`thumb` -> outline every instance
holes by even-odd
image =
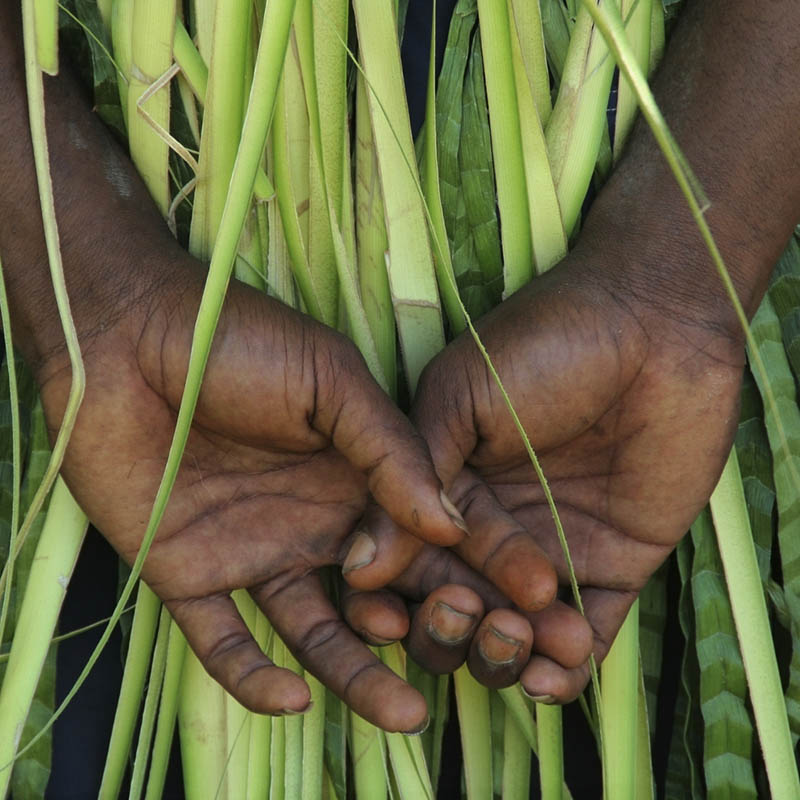
[[[397,525],[423,540],[440,545],[453,545],[465,537],[466,527],[460,514],[444,492],[433,465],[428,447],[405,416],[372,378],[363,359],[354,346],[345,341],[326,351],[326,356],[316,364],[316,402],[310,422],[313,428],[326,436],[354,467],[366,475],[371,494]]]

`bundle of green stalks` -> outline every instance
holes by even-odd
[[[610,172],[641,106],[692,198],[689,180],[645,84],[665,45],[665,10],[660,0],[539,0],[460,0],[453,16],[440,73],[431,55],[425,124],[414,143],[399,57],[406,3],[401,0],[73,0],[60,13],[74,49],[88,55],[98,111],[128,142],[131,157],[176,236],[197,257],[210,262],[207,303],[199,314],[193,351],[207,353],[229,274],[345,333],[357,344],[378,383],[401,404],[409,402],[425,363],[482,313],[563,258],[580,227],[585,198]],[[666,798],[800,796],[793,748],[800,733],[800,541],[796,509],[800,464],[784,445],[800,428],[795,392],[800,372],[800,244],[795,240],[784,256],[750,333],[751,354],[764,368],[745,381],[740,432],[717,491],[672,560],[649,582],[581,703],[601,760],[604,796],[617,800],[655,797],[650,745],[656,729],[669,569],[680,574],[679,620],[685,640],[666,779]],[[302,669],[245,591],[234,597],[257,642],[275,663],[301,673],[312,689],[313,709],[303,716],[269,718],[248,713],[207,675],[153,592],[136,581],[147,539],[107,628],[135,601],[124,672],[100,795],[115,798],[127,779],[130,798],[161,797],[174,735],[179,737],[188,798],[365,798],[433,798],[442,769],[442,741],[449,714],[458,713],[463,756],[462,794],[471,800],[528,798],[532,780],[546,799],[568,797],[560,708],[533,704],[518,687],[489,692],[462,667],[452,678],[456,708],[449,709],[450,679],[425,674],[396,644],[380,650],[381,660],[424,692],[432,723],[421,737],[385,733],[360,718]],[[0,378],[0,643],[0,796],[41,797],[48,780],[57,639],[81,632],[59,630],[58,615],[88,522],[56,475],[64,441],[51,452],[34,384],[13,351],[4,296],[5,363]],[[57,70],[57,3],[23,1],[33,142],[43,142],[41,72]],[[176,440],[152,518],[163,508],[202,377],[201,361],[191,364]],[[618,86],[616,119],[610,135],[606,111],[612,82]],[[63,423],[67,433],[80,395],[78,368],[74,402]],[[776,652],[791,652],[788,672],[779,673]],[[46,153],[39,145],[36,166],[46,174]]]

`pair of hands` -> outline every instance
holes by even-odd
[[[553,595],[567,577],[552,518],[518,433],[472,340],[462,336],[432,362],[421,381],[412,413],[416,430],[374,383],[352,343],[331,330],[239,284],[230,287],[178,480],[142,575],[164,601],[207,670],[246,707],[265,713],[299,712],[309,706],[309,690],[297,675],[273,666],[253,641],[229,594],[245,587],[299,660],[362,716],[388,730],[416,731],[426,724],[423,697],[383,666],[352,629],[374,644],[405,637],[410,654],[433,671],[451,671],[466,659],[477,678],[492,687],[520,679],[526,692],[551,703],[574,699],[588,680],[588,655],[603,657],[636,594],[685,531],[712,489],[734,430],[741,363],[717,336],[622,302],[597,268],[597,252],[583,245],[552,272],[515,295],[482,320],[478,329],[539,456],[561,514],[582,594],[587,619]],[[172,437],[202,284],[200,265],[183,255],[144,268],[144,275],[170,269],[161,289],[116,315],[116,324],[92,335],[85,352],[87,390],[62,471],[76,498],[123,558],[132,562],[138,550]],[[43,402],[52,427],[57,426],[69,386],[69,373],[55,359],[40,370]],[[353,590],[344,593],[345,624],[325,594],[318,569],[340,563]],[[399,594],[418,608],[411,619]],[[443,486],[459,511],[440,495]]]

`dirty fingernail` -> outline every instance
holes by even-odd
[[[342,573],[346,574],[354,570],[362,568],[370,564],[374,560],[377,550],[376,544],[372,537],[364,531],[360,531],[357,535],[342,566]]]
[[[478,641],[478,649],[485,660],[490,664],[496,666],[502,666],[512,663],[518,655],[521,649],[522,643],[514,638],[507,636],[490,625]]]
[[[418,726],[412,729],[403,732],[406,735],[420,735],[426,731],[430,723],[430,716],[426,716],[423,722]]]
[[[440,490],[440,499],[444,509],[450,518],[454,525],[460,529],[469,537],[470,533],[462,516],[458,510],[443,490]]]
[[[475,616],[458,610],[443,602],[437,602],[432,608],[427,628],[430,635],[435,639],[443,644],[449,645],[461,643],[470,635],[476,620]]]
[[[280,715],[290,716],[301,715],[306,713],[313,707],[313,702],[309,702],[307,706],[300,710],[295,709],[285,708],[280,711]]]
[[[535,702],[545,704],[554,704],[558,701],[554,696],[549,694],[537,695],[532,695],[527,692],[523,686],[523,691],[529,699]]]

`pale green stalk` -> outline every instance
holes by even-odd
[[[433,800],[434,793],[424,755],[421,738],[417,736],[410,736],[400,733],[385,733],[385,740],[393,775],[400,800]],[[406,679],[405,652],[398,642],[380,649],[379,655],[384,664],[401,678]]]
[[[736,454],[732,450],[719,482],[711,497],[710,505],[726,579],[752,703],[772,796],[776,800],[791,800],[800,796],[800,785],[766,605],[756,558]]]
[[[183,770],[185,795],[188,800],[207,800],[212,797],[226,798],[227,734],[225,724],[225,693],[221,686],[210,677],[192,651],[187,650],[182,676],[178,712],[179,737]]]
[[[230,694],[225,691],[225,709],[223,718],[219,722],[226,731],[226,756],[225,772],[227,796],[231,798],[246,798],[248,791],[248,773],[250,737],[250,731],[253,715]],[[236,590],[231,595],[243,620],[252,633],[255,627],[257,607],[247,590]]]
[[[138,800],[144,791],[146,770],[149,758],[159,702],[166,666],[170,629],[174,625],[166,608],[162,606],[159,618],[159,625],[154,648],[151,667],[141,721],[136,751],[134,759],[129,796],[129,800]]]
[[[55,75],[58,71],[58,0],[34,0],[36,44],[36,53],[39,69],[50,75]]]
[[[355,190],[357,259],[360,292],[365,311],[376,346],[381,366],[387,381],[390,396],[396,397],[397,375],[396,330],[386,263],[388,245],[377,159],[369,114],[364,76],[359,73],[356,78],[356,185]]]
[[[383,731],[365,720],[353,712],[350,712],[349,740],[353,767],[353,783],[356,797],[378,800],[386,800],[389,791],[386,772],[386,745]]]
[[[322,800],[323,785],[322,774],[324,755],[325,711],[326,689],[314,676],[307,672],[303,676],[310,689],[312,708],[301,717],[302,725],[302,794],[303,800]]]
[[[55,485],[34,560],[35,567],[30,572],[16,626],[17,630],[23,633],[14,637],[0,693],[0,797],[5,797],[10,783],[13,764],[43,665],[47,655],[67,588],[88,524],[87,518],[74,501],[63,481],[59,478]]]
[[[517,724],[513,715],[507,711],[504,715],[503,746],[502,789],[503,800],[527,800],[530,796],[531,762],[531,751],[520,728]]]
[[[131,61],[127,100],[128,143],[131,157],[162,215],[166,216],[170,205],[169,176],[169,144],[156,128],[168,132],[170,116],[170,93],[168,84],[151,93],[147,92],[169,69],[173,63],[172,48],[176,10],[176,0],[134,0],[131,34]]]
[[[441,243],[448,242],[440,188],[436,112],[436,0],[432,5],[432,19],[425,122],[423,127],[424,153],[421,169],[422,184],[435,240]],[[433,254],[439,290],[453,336],[465,330],[464,316],[457,297],[455,278],[449,247],[436,247]]]
[[[272,135],[273,158],[273,175],[285,242],[288,249],[295,278],[308,313],[325,324],[334,324],[334,297],[330,295],[330,288],[308,259],[306,244],[308,237],[308,179],[309,164],[308,119],[302,92],[302,79],[293,49],[287,56],[283,80],[279,89]]]
[[[140,574],[142,566],[162,518],[180,466],[211,345],[233,265],[238,241],[248,209],[254,181],[262,156],[274,105],[293,12],[293,0],[280,4],[271,3],[267,9],[259,47],[249,105],[230,188],[196,321],[184,393],[177,416],[176,429],[145,534],[127,582],[123,588],[112,618],[80,675],[51,719],[31,741],[29,747],[50,728],[81,686],[108,640]]]
[[[205,63],[209,63],[213,50],[213,30],[217,0],[192,0],[193,10],[191,17],[194,27],[192,33],[198,49]]]
[[[250,727],[249,757],[246,800],[263,800],[269,796],[270,774],[270,745],[272,724],[269,715],[254,715]],[[255,639],[262,651],[266,652],[269,644],[272,633],[271,628],[266,618],[262,613],[257,612],[255,626],[252,632]]]
[[[120,103],[124,121],[127,129],[128,123],[128,90],[130,78],[132,58],[131,47],[131,33],[133,21],[134,0],[112,0],[111,35],[115,59],[118,66],[117,81],[120,98]]]
[[[511,12],[512,0],[508,0],[512,59],[521,130],[521,139],[530,218],[533,251],[536,274],[542,274],[561,260],[567,254],[567,241],[550,163],[541,119],[526,75],[520,36],[517,32]]]
[[[480,684],[472,677],[466,665],[462,665],[453,675],[454,686],[461,734],[464,776],[468,800],[480,800],[493,797],[493,774],[489,690]]]
[[[64,276],[54,204],[52,183],[50,178],[49,159],[45,121],[44,94],[42,76],[36,62],[36,49],[33,0],[24,0],[22,6],[26,85],[29,120],[40,205],[52,286],[69,357],[72,379],[60,428],[53,447],[49,463],[17,534],[14,553],[9,553],[9,558],[0,575],[0,591],[3,591],[10,567],[22,547],[34,521],[57,477],[84,393],[85,375],[77,334],[71,314]]]
[[[606,657],[601,670],[603,749],[604,796],[610,800],[635,800],[636,770],[639,677],[639,653],[638,634],[639,620],[637,600],[631,608]]]
[[[284,719],[284,774],[283,779],[285,800],[303,800],[303,761],[304,757],[303,742],[304,715],[298,714],[285,714]],[[275,664],[280,667],[287,668],[299,676],[303,677],[303,670],[283,641],[276,635],[275,640]]]
[[[502,232],[502,244],[504,267],[504,296],[508,296],[529,282],[533,275],[533,254],[520,118],[516,87],[507,0],[478,0],[479,18],[497,188],[497,196]]]
[[[272,717],[270,745],[271,745],[269,758],[271,766],[269,800],[285,800],[285,783],[284,779],[285,767],[285,731],[286,717]]]
[[[341,119],[345,109],[321,103],[320,92],[317,81],[316,56],[315,48],[318,40],[325,43],[326,56],[331,57],[329,37],[338,38],[340,20],[326,20],[327,35],[322,33],[315,36],[317,26],[315,22],[316,5],[312,6],[312,0],[298,0],[294,23],[294,38],[300,71],[298,82],[299,91],[294,102],[301,102],[304,96],[308,118],[309,153],[302,156],[308,159],[308,203],[306,221],[305,242],[309,265],[322,289],[320,297],[324,299],[323,318],[329,325],[335,325],[339,306],[334,235],[339,223],[342,194],[343,171],[341,161],[342,148],[327,141],[331,136],[337,139],[342,133]],[[339,160],[335,166],[327,163],[326,156],[329,147]],[[339,87],[334,88],[323,74],[322,80],[328,91],[333,91],[339,96]],[[338,180],[335,186],[328,182],[328,167]]]
[[[662,6],[659,0],[620,0],[620,12],[625,22],[625,31],[630,45],[643,72],[648,73],[650,64],[651,32],[653,21],[653,5]],[[618,161],[634,123],[637,107],[636,95],[627,79],[620,77],[618,88],[613,154],[614,162]]]
[[[337,220],[342,221],[346,177],[345,168],[345,152],[349,147],[349,133],[346,122],[347,110],[347,53],[341,46],[342,39],[347,40],[348,30],[349,0],[313,0],[313,44],[315,79],[326,183]]]
[[[10,535],[8,545],[7,576],[0,608],[0,644],[4,642],[7,617],[10,608],[17,532],[19,524],[22,464],[19,396],[15,363],[15,354],[12,338],[10,312],[3,274],[2,261],[0,261],[0,321],[2,325],[4,346],[8,373],[12,436],[12,495],[10,529]]]
[[[539,762],[540,784],[542,800],[559,800],[562,796],[562,788],[564,784],[564,765],[562,712],[559,706],[536,703],[535,707],[536,713],[537,752]]]
[[[217,4],[213,30],[211,58],[209,63],[207,89],[205,93],[203,120],[189,239],[189,249],[195,257],[207,262],[213,249],[237,152],[245,106],[244,79],[246,64],[246,49],[243,45],[250,33],[250,0],[232,0]]]
[[[128,757],[134,733],[139,717],[139,711],[143,695],[161,604],[158,598],[145,583],[140,582],[129,639],[129,643],[104,770],[98,796],[99,800],[112,800],[118,796],[128,764]]]
[[[411,132],[392,0],[355,0],[353,6],[356,25],[359,32],[360,54],[369,91],[368,96],[384,201],[389,247],[387,267],[406,377],[412,394],[422,370],[434,355],[444,348],[444,334],[432,253],[428,238],[426,211],[420,194],[414,147]]]
[[[552,104],[550,92],[550,78],[547,64],[540,6],[538,0],[532,2],[524,0],[511,0],[512,35],[516,32],[523,62],[525,73],[538,114],[541,126],[546,126],[552,111]]]
[[[605,126],[607,102],[614,70],[614,62],[602,37],[586,9],[582,8],[578,13],[572,35],[556,102],[546,130],[548,151],[565,229],[568,236],[574,231],[593,172]],[[601,0],[602,8],[608,6],[613,0]]]
[[[174,623],[170,626],[167,658],[156,727],[146,791],[145,800],[159,800],[162,796],[172,748],[183,669],[187,648],[187,643],[179,627]]]
[[[639,662],[638,697],[638,709],[636,739],[636,774],[634,794],[636,800],[655,800],[655,785],[653,773],[650,737],[650,727],[647,704],[647,698],[640,656]]]
[[[292,307],[299,308],[302,303],[297,291],[297,285],[292,274],[293,264],[288,248],[281,219],[280,201],[277,196],[275,202],[271,202],[266,205],[266,209],[259,203],[259,209],[266,218],[264,221],[266,229],[268,253],[267,264],[267,289],[270,295],[276,297]],[[272,138],[274,139],[278,125],[278,107],[276,107],[276,117],[273,124]],[[268,164],[270,165],[275,161],[271,147],[268,153]],[[270,166],[270,174],[274,175],[276,170]]]

